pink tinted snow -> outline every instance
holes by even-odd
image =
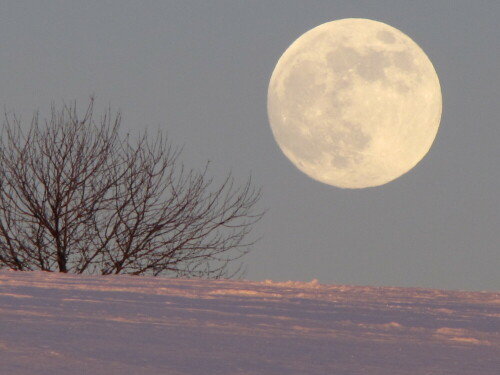
[[[108,374],[172,375],[183,374],[266,374],[339,374],[400,375],[411,374],[500,375],[500,293],[446,291],[411,288],[385,288],[324,285],[314,281],[308,283],[286,282],[213,281],[122,276],[80,276],[38,272],[4,272],[0,273],[0,375]]]

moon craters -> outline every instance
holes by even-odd
[[[439,82],[432,64],[423,51],[408,37],[400,31],[380,22],[362,19],[345,19],[324,24],[307,32],[293,43],[280,58],[272,75],[268,91],[268,114],[274,137],[285,155],[302,171],[314,179],[339,187],[359,188],[384,184],[400,176],[415,166],[428,151],[436,135],[441,115],[441,94]]]

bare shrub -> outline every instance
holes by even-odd
[[[6,114],[0,145],[0,266],[18,270],[38,270],[80,273],[155,275],[214,278],[235,276],[240,270],[229,265],[247,253],[254,241],[246,240],[253,226],[263,215],[254,209],[261,196],[261,190],[254,187],[250,177],[243,185],[236,185],[231,173],[218,186],[208,175],[207,167],[199,171],[186,169],[179,160],[180,150],[172,146],[161,132],[151,142],[145,133],[134,143],[129,136],[121,137],[119,132],[121,120],[120,113],[113,117],[109,109],[96,123],[93,118],[93,99],[82,119],[77,117],[76,105],[66,106],[59,110],[52,106],[51,117],[42,123],[36,113],[27,132],[21,131],[21,121],[17,116]]]

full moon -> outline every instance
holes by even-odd
[[[274,137],[282,151],[297,168],[315,180],[341,188],[363,188],[383,185],[401,176],[413,168],[428,152],[437,134],[442,112],[442,100],[439,79],[431,62],[422,49],[409,37],[397,29],[381,22],[365,19],[342,19],[323,24],[312,29],[301,36],[283,53],[272,74],[268,90],[268,117]]]

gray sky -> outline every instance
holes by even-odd
[[[477,290],[500,290],[500,76],[498,69],[500,58],[500,3],[496,0],[419,0],[314,1],[162,0],[3,0],[0,4],[0,105],[21,115],[27,123],[36,108],[46,115],[52,101],[58,104],[75,100],[83,111],[93,93],[97,98],[97,111],[108,105],[123,112],[123,130],[165,129],[175,145],[184,145],[183,162],[196,169],[211,159],[213,175],[222,176],[231,169],[242,183],[250,173],[263,190],[262,206],[270,210],[254,231],[263,237],[246,260],[247,280],[318,280],[324,283],[426,287]],[[304,32],[324,22],[350,17],[375,19],[400,29],[418,43],[431,59],[439,76],[443,94],[443,115],[438,136],[428,155],[413,170],[387,185],[363,190],[342,190],[314,181],[295,168],[281,152],[273,138],[266,116],[267,85],[275,64],[286,48]]]

